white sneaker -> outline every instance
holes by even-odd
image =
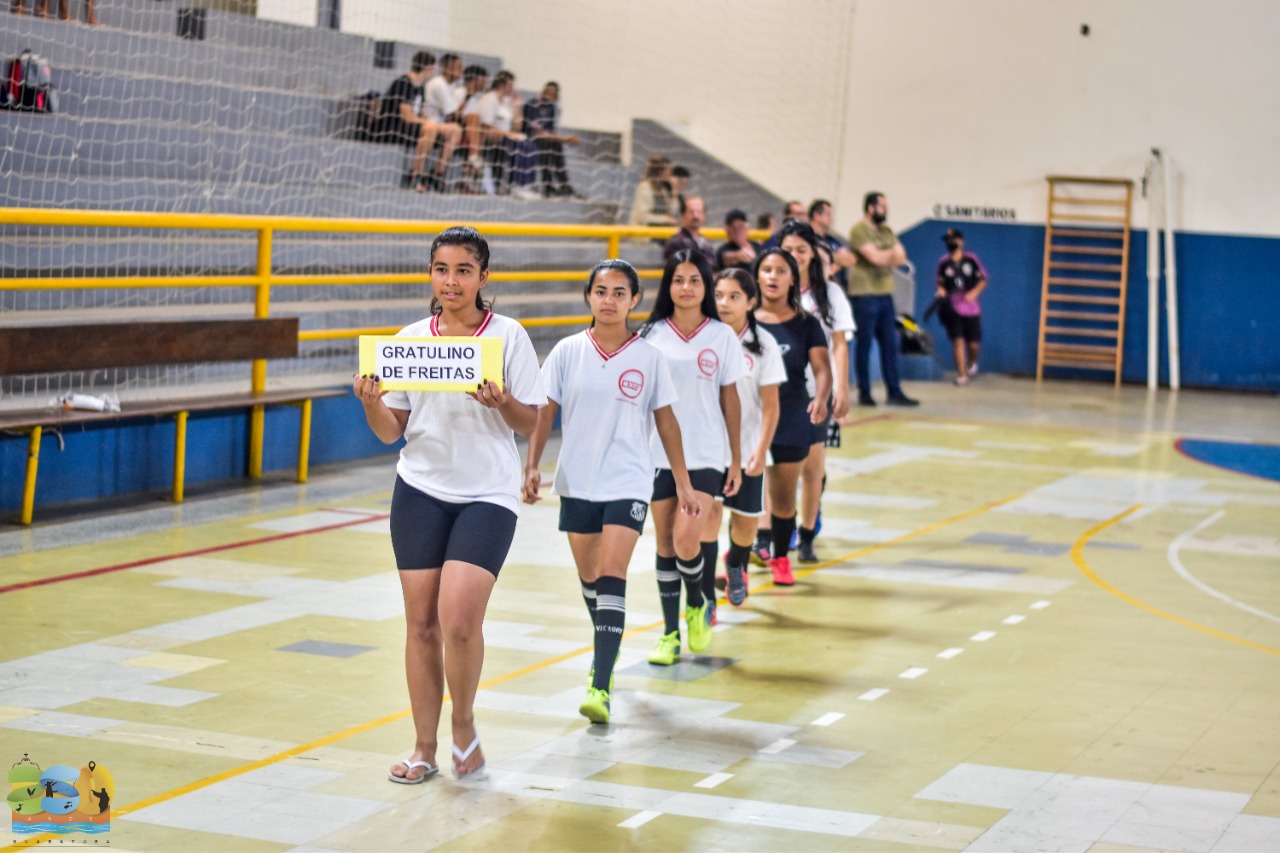
[[[968,367],[967,374],[969,377],[973,377],[977,375],[978,371],[978,364],[975,362]]]
[[[522,200],[529,201],[537,200],[541,198],[540,194],[535,190],[530,187],[518,187],[511,190],[511,195]]]

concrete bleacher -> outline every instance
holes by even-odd
[[[612,223],[625,218],[639,173],[623,163],[622,134],[578,129],[583,144],[565,148],[570,178],[581,197],[522,201],[509,197],[421,194],[400,188],[407,153],[397,146],[353,140],[353,100],[363,92],[384,90],[419,48],[441,55],[450,49],[402,42],[381,43],[364,36],[272,22],[218,10],[201,10],[203,39],[181,38],[182,4],[169,0],[98,0],[101,28],[0,12],[0,56],[11,57],[28,48],[49,58],[60,103],[56,115],[0,112],[0,203],[6,206],[295,216],[579,223]],[[134,232],[103,239],[101,232],[60,231],[21,225],[4,227],[0,261],[5,276],[246,274],[254,269],[253,236],[195,232]],[[344,287],[285,289],[273,296],[273,311],[298,314],[304,330],[403,323],[420,318],[427,289]],[[375,235],[352,239],[293,234],[276,237],[275,272],[421,271],[429,241]],[[636,163],[658,149],[691,167],[716,211],[718,200],[759,195],[759,188],[653,122],[636,122]],[[603,256],[604,241],[496,238],[492,266],[504,270],[586,269]],[[220,290],[214,307],[198,302],[208,296],[175,287],[143,297],[99,290],[94,306],[129,305],[128,316],[242,311],[253,301],[235,288]],[[581,280],[561,282],[505,282],[493,288],[503,309],[526,316],[580,312]],[[0,290],[0,311],[21,313],[21,322],[39,322],[52,297]],[[626,241],[622,255],[641,266],[660,266],[660,250],[650,241]],[[499,57],[462,53],[464,61],[498,70]],[[564,332],[550,328],[534,335],[541,348]],[[394,67],[375,67],[390,54]]]

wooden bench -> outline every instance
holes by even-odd
[[[296,318],[151,322],[56,326],[0,327],[0,375],[9,375],[191,363],[205,363],[297,357],[299,324]],[[262,413],[266,406],[284,404],[300,406],[301,416],[297,470],[297,482],[307,481],[312,400],[349,394],[348,388],[327,388],[197,396],[122,403],[120,412],[52,408],[0,410],[0,430],[28,435],[28,453],[20,522],[25,525],[32,522],[41,437],[46,430],[61,431],[67,427],[142,418],[175,417],[173,501],[180,504],[184,497],[187,419],[191,412],[250,408],[255,424],[250,437],[248,468],[250,477],[262,476]]]

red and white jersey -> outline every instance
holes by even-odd
[[[759,356],[748,350],[745,344],[749,326],[745,325],[738,339],[743,342],[742,350],[746,372],[737,382],[741,411],[741,442],[740,446],[744,468],[747,457],[760,441],[763,425],[763,415],[760,388],[771,385],[780,385],[788,379],[779,344],[772,334],[762,328],[757,327],[756,334],[763,351]]]
[[[626,499],[648,503],[652,495],[655,464],[649,441],[655,433],[653,411],[676,403],[676,392],[662,353],[637,334],[613,352],[605,353],[589,330],[559,340],[541,367],[549,398],[561,407],[562,438],[553,488],[561,496],[600,502]]]
[[[404,435],[405,440],[396,471],[408,485],[442,501],[457,503],[490,502],[518,512],[519,495],[523,482],[522,467],[513,432],[496,410],[486,407],[460,392],[392,391],[382,399],[389,408],[410,411]],[[473,336],[502,338],[505,389],[523,404],[545,406],[546,396],[534,349],[524,328],[511,318],[487,312],[484,320]],[[402,328],[397,337],[440,337],[437,315]]]
[[[706,469],[724,470],[731,459],[726,427],[720,404],[720,388],[738,382],[745,369],[742,348],[734,331],[719,320],[707,318],[688,336],[683,335],[669,319],[658,321],[645,338],[661,351],[666,360],[679,398],[673,408],[680,426],[686,466],[689,470]],[[665,452],[655,434],[651,442],[658,468],[671,468]]]
[[[827,280],[826,285],[831,317],[829,324],[820,313],[816,302],[812,294],[811,289],[807,288],[801,292],[801,304],[805,311],[817,318],[824,331],[829,352],[834,334],[839,334],[843,337],[847,333],[856,331],[856,326],[848,298],[836,282]],[[811,368],[806,367],[806,388],[811,398],[816,394],[816,381]]]

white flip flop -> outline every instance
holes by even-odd
[[[454,773],[456,778],[460,779],[474,776],[485,770],[486,764],[484,761],[477,767],[470,771],[464,772],[460,769],[461,764],[469,758],[480,745],[480,738],[478,734],[465,751],[459,749],[456,744],[452,746],[452,750],[454,758]]]
[[[404,758],[401,762],[406,768],[406,776],[397,776],[389,772],[388,779],[394,783],[410,785],[420,784],[429,778],[438,774],[439,770],[437,766],[425,761],[412,761]],[[415,778],[408,776],[417,768],[424,768],[423,774]]]

